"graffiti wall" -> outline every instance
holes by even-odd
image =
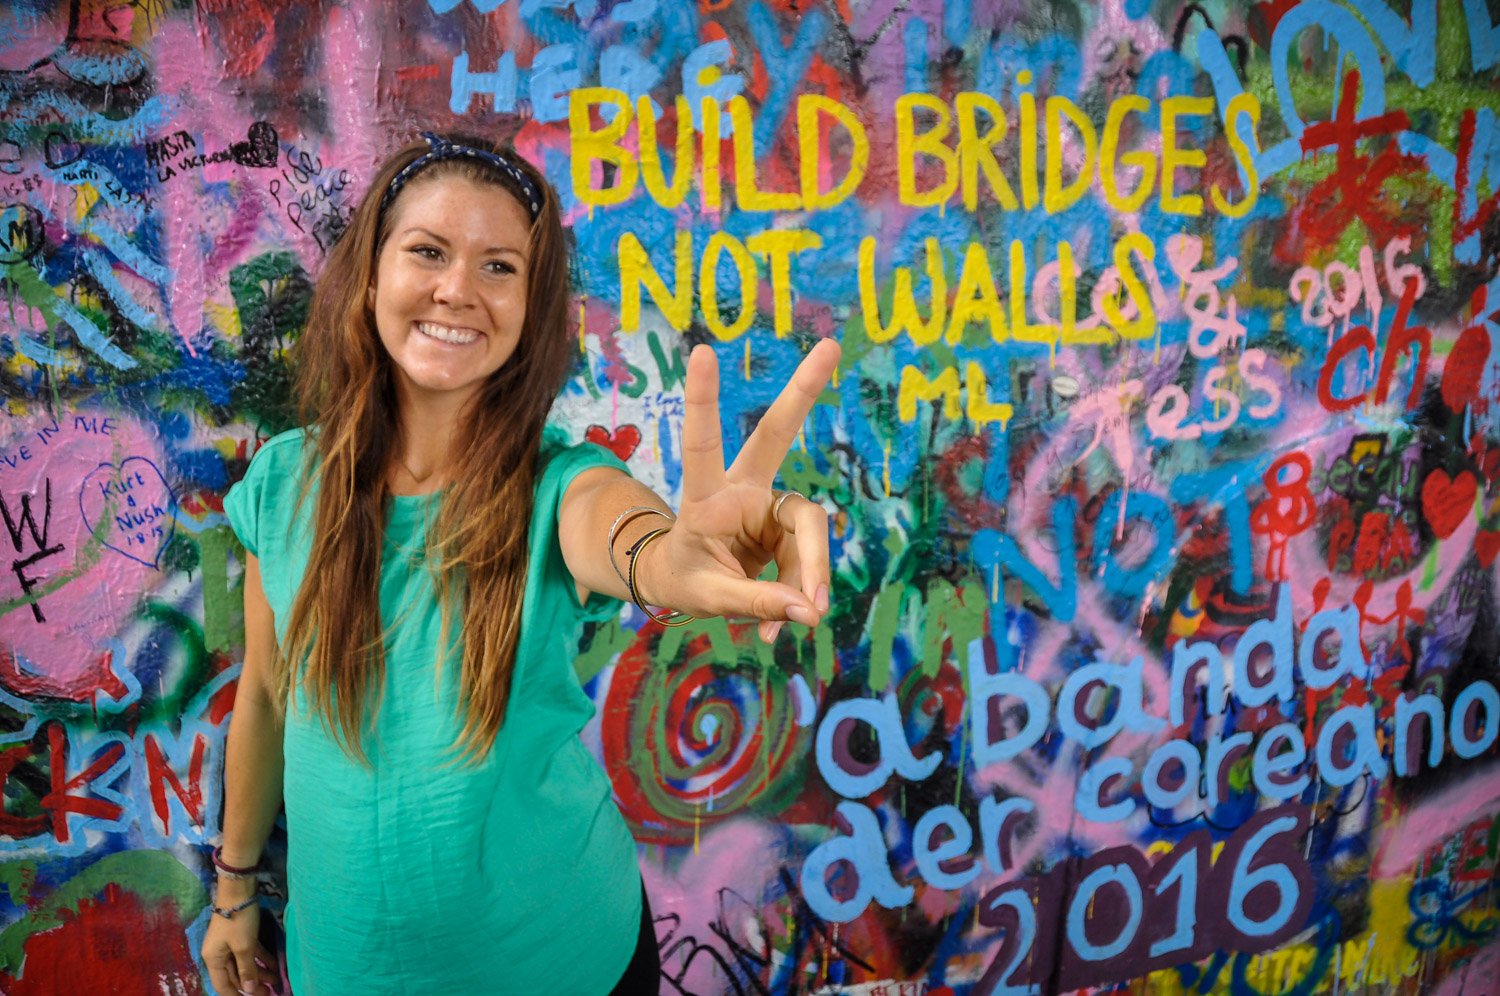
[[[0,850],[0,988],[9,993],[202,993],[209,846],[219,828],[224,740],[242,648],[242,557],[220,502],[259,444],[291,424],[287,362],[323,259],[384,152],[427,127],[504,134],[544,168],[561,194],[575,247],[577,367],[555,416],[574,437],[605,444],[666,495],[677,489],[685,351],[706,341],[721,355],[726,444],[737,446],[813,340],[838,337],[845,358],[782,473],[835,514],[832,624],[758,644],[752,625],[716,620],[664,632],[632,609],[581,634],[576,668],[599,710],[587,733],[639,843],[668,993],[1500,993],[1500,619],[1500,365],[1500,6],[1480,0],[1099,0],[828,0],[319,0],[19,0],[0,9]]]

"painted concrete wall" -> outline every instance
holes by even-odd
[[[0,925],[0,990],[196,994],[226,726],[241,646],[240,555],[219,503],[259,443],[289,424],[285,348],[297,337],[319,267],[383,151],[426,126],[503,132],[545,167],[564,198],[577,251],[578,366],[557,415],[575,437],[602,441],[668,494],[677,486],[683,355],[691,342],[711,342],[723,358],[725,428],[735,446],[813,338],[839,337],[846,362],[784,467],[784,480],[836,509],[833,623],[812,634],[790,626],[772,650],[733,622],[662,632],[631,611],[585,635],[576,664],[601,713],[587,734],[638,837],[671,993],[1500,992],[1493,886],[1500,849],[1497,367],[1500,10],[1480,0],[1205,2],[598,0],[20,1],[0,8],[0,512]]]

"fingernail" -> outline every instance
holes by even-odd
[[[764,639],[767,644],[773,644],[777,638],[783,626],[782,621],[775,621],[766,624]]]
[[[820,612],[826,613],[829,608],[829,588],[827,584],[820,584],[815,594],[814,604]]]
[[[818,614],[813,610],[797,602],[788,607],[786,614],[789,619],[803,625],[812,626],[817,624]]]

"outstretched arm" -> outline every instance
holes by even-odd
[[[682,507],[669,531],[643,548],[637,567],[637,589],[645,603],[698,615],[759,618],[762,639],[773,640],[783,620],[815,625],[829,607],[828,515],[817,504],[795,495],[782,499],[770,487],[804,420],[835,369],[840,353],[837,343],[825,339],[810,352],[726,470],[719,419],[717,359],[709,346],[696,347],[688,362],[683,433]],[[669,510],[665,502],[647,488],[615,471],[602,468],[579,474],[565,494],[560,512],[562,556],[581,590],[596,590],[627,599],[629,594],[610,562],[608,532],[621,513],[637,505]],[[658,516],[644,515],[627,521],[615,536],[614,557],[621,570],[628,569],[627,551],[645,534],[669,523]],[[765,564],[776,561],[778,581],[756,581]]]

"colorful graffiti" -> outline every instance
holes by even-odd
[[[562,195],[576,248],[577,369],[555,417],[574,437],[606,444],[666,495],[676,490],[685,351],[703,341],[721,353],[727,443],[739,443],[812,340],[839,337],[846,357],[781,475],[834,512],[835,610],[816,632],[789,624],[771,647],[736,620],[662,631],[632,609],[581,634],[577,668],[599,711],[586,734],[638,839],[669,993],[1490,993],[1500,991],[1500,669],[1500,364],[1500,10],[1479,0],[1363,0],[785,3],[778,0],[446,0],[189,3],[18,0],[0,13],[0,755],[0,988],[17,992],[197,993],[226,725],[238,671],[241,556],[219,502],[259,443],[291,424],[286,352],[304,324],[312,282],[384,149],[429,126],[503,133],[544,168]]]

